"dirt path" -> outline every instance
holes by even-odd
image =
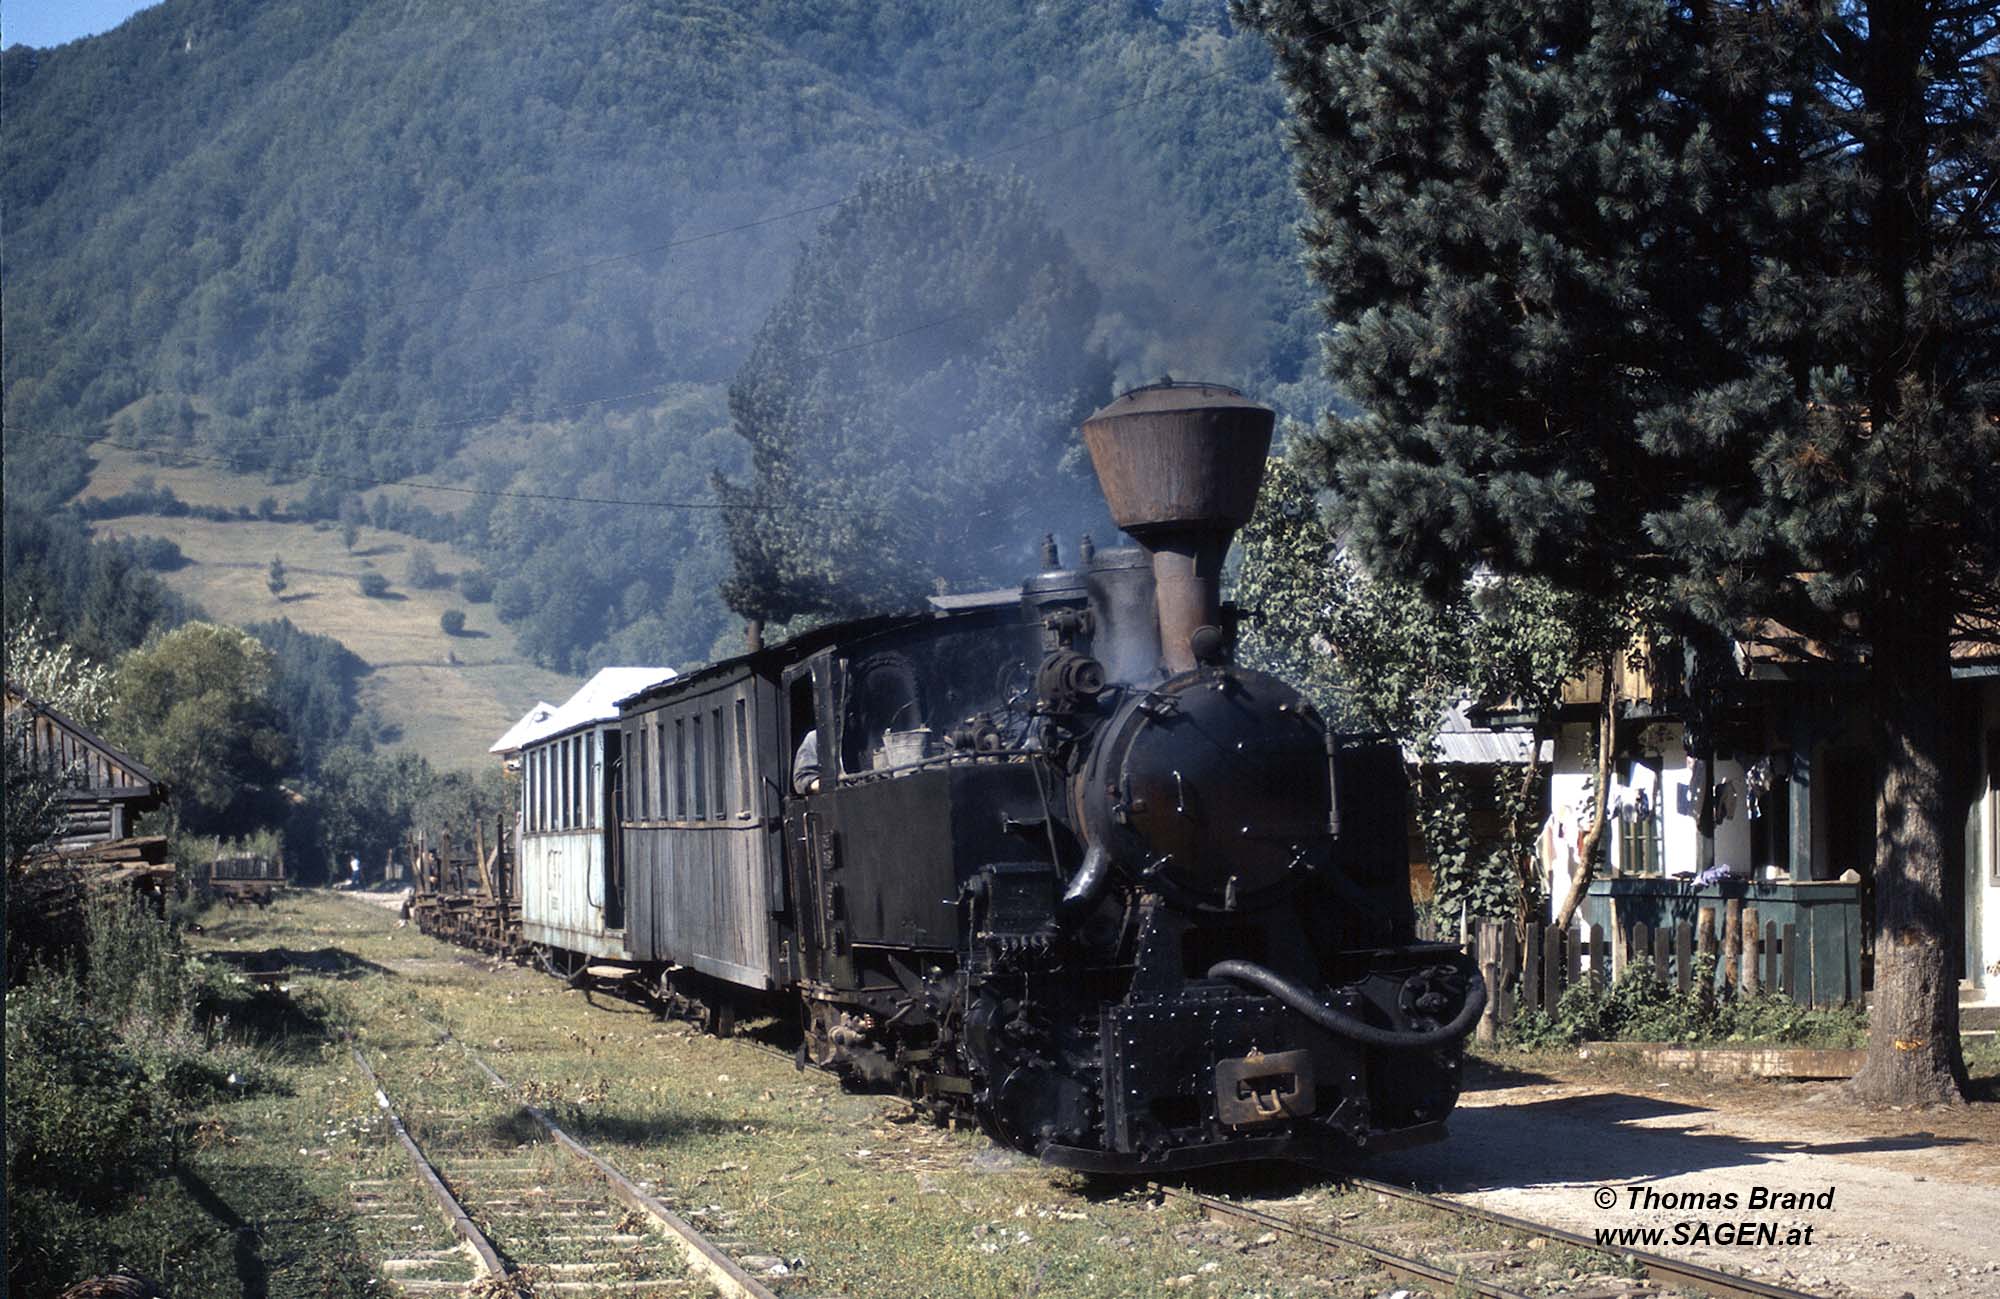
[[[1600,1228],[1663,1228],[1668,1235],[1644,1248],[1830,1295],[1984,1297],[2000,1294],[2000,1174],[1992,1130],[2000,1119],[1991,1103],[1954,1112],[1857,1114],[1829,1087],[1734,1087],[1690,1099],[1673,1095],[1675,1084],[1627,1083],[1508,1074],[1465,1095],[1444,1144],[1385,1158],[1370,1170],[1386,1179],[1412,1182],[1496,1210],[1593,1234]],[[1700,1224],[1776,1222],[1781,1240],[1810,1225],[1810,1243],[1698,1244]],[[1830,1207],[1750,1208],[1758,1188],[1830,1198]]]

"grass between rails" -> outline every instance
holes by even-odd
[[[740,1253],[786,1260],[790,1273],[772,1281],[783,1293],[920,1296],[1134,1296],[1173,1291],[1219,1296],[1376,1295],[1385,1288],[1382,1275],[1215,1225],[1133,1195],[1097,1189],[994,1148],[983,1137],[909,1120],[890,1099],[845,1093],[830,1076],[796,1072],[786,1060],[744,1042],[710,1040],[625,1003],[586,997],[526,968],[501,967],[395,927],[392,915],[332,895],[293,895],[268,912],[218,921],[202,939],[218,951],[306,953],[329,973],[300,975],[296,984],[333,997],[417,1136],[448,1172],[454,1157],[518,1147],[523,1157],[554,1158],[517,1104],[528,1099],[550,1110],[565,1127]],[[380,1157],[381,1141],[357,1124],[307,1148],[309,1162],[346,1175]],[[513,1098],[499,1097],[464,1058],[462,1044],[477,1050],[516,1087]],[[351,1123],[364,1088],[334,1059],[325,1067],[347,1080],[353,1099],[326,1112]],[[370,1256],[400,1244],[391,1234],[357,1222],[352,1229]]]

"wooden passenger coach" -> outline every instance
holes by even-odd
[[[529,945],[576,957],[606,960],[626,960],[626,899],[618,853],[616,789],[622,754],[618,699],[674,676],[670,669],[606,668],[597,674],[520,745],[522,800],[519,821],[518,861],[521,939]]]
[[[627,950],[633,960],[649,963],[671,962],[733,984],[770,990],[785,979],[784,956],[769,920],[784,910],[781,790],[789,777],[789,759],[781,738],[781,696],[769,669],[754,659],[733,661],[687,681],[674,681],[626,702],[621,727],[623,794],[613,876],[623,884]]]

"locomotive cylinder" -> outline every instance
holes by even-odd
[[[1147,549],[1152,558],[1161,653],[1168,674],[1191,670],[1197,662],[1193,633],[1220,624],[1220,569],[1234,534],[1250,518],[1263,477],[1275,414],[1224,385],[1165,382],[1129,391],[1088,418],[1081,428],[1113,520]]]

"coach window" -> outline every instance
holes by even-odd
[[[687,776],[687,757],[685,739],[685,720],[676,718],[674,725],[674,769],[672,789],[674,802],[673,817],[677,820],[685,820],[688,802],[686,790]]]
[[[642,719],[631,748],[630,781],[627,799],[632,819],[642,821],[649,819],[649,811],[651,803],[648,776],[648,757],[647,732],[653,722],[648,718]]]
[[[655,799],[659,807],[658,818],[664,820],[670,817],[667,783],[670,773],[668,742],[668,729],[664,718],[660,718],[651,738],[655,750],[656,784]]]
[[[706,767],[702,717],[697,713],[692,719],[691,735],[692,769],[690,782],[691,792],[691,804],[686,813],[688,820],[701,820],[706,818]]]
[[[523,754],[522,770],[521,803],[520,807],[522,828],[526,831],[532,831],[534,827],[534,801],[537,783],[535,776],[533,752]]]
[[[713,785],[711,807],[713,818],[720,820],[728,817],[726,790],[727,777],[726,748],[726,734],[722,709],[716,706],[711,713],[713,754]]]
[[[751,781],[747,727],[747,701],[740,697],[735,700],[734,709],[735,728],[734,736],[737,753],[737,768],[739,803],[739,814],[746,819],[752,812]]]

